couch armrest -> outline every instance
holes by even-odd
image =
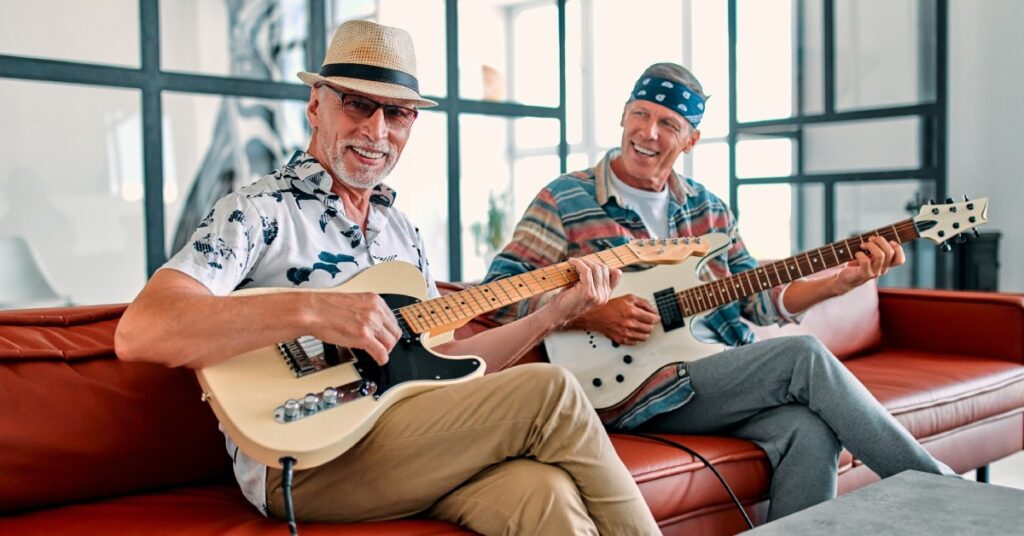
[[[883,340],[886,346],[945,353],[976,355],[1024,363],[1024,294],[995,293],[964,291],[880,288],[879,303]]]

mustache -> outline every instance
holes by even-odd
[[[363,150],[386,153],[389,156],[395,153],[395,146],[389,142],[383,140],[379,142],[375,143],[368,142],[364,140],[354,139],[343,139],[336,142],[336,149],[340,150],[349,146],[353,146]]]

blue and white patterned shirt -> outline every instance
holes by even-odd
[[[299,150],[285,166],[249,185],[220,199],[192,236],[189,244],[166,263],[161,269],[173,269],[189,275],[204,285],[215,295],[222,296],[241,288],[272,287],[299,288],[326,288],[338,286],[366,268],[381,262],[396,260],[408,262],[418,267],[426,279],[430,298],[439,295],[429,269],[419,231],[403,213],[393,207],[397,193],[385,185],[376,186],[370,200],[366,233],[345,215],[342,202],[331,190],[333,179],[311,155]],[[234,461],[234,473],[245,497],[266,515],[266,467],[242,453],[230,437],[226,437],[227,448]]]

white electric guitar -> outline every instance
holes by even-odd
[[[389,355],[389,362],[381,367],[363,350],[342,348],[307,337],[255,350],[196,371],[206,400],[210,404],[223,427],[244,453],[267,466],[281,467],[281,457],[295,457],[295,469],[313,468],[342,454],[368,432],[383,412],[396,402],[427,390],[469,380],[484,374],[485,362],[476,356],[446,356],[430,349],[451,340],[453,331],[476,316],[570,284],[579,279],[575,269],[565,262],[425,301],[427,288],[418,268],[403,262],[385,262],[363,271],[338,287],[306,292],[371,292],[380,294],[391,308],[404,335]],[[654,264],[683,262],[690,254],[705,254],[709,248],[700,237],[637,241],[586,256],[613,268],[642,263]],[[268,288],[236,291],[232,296],[297,291],[293,289]]]
[[[876,230],[708,283],[700,280],[696,274],[708,260],[727,251],[731,244],[730,238],[723,234],[710,234],[703,237],[712,250],[701,258],[692,258],[681,264],[624,274],[612,297],[633,294],[646,299],[659,309],[660,321],[651,337],[644,343],[632,346],[620,346],[599,333],[577,330],[555,332],[544,340],[550,361],[566,368],[577,377],[595,408],[600,411],[614,409],[645,384],[649,378],[664,367],[673,363],[694,361],[724,350],[721,344],[701,342],[693,333],[694,324],[707,312],[733,301],[852,260],[861,242],[872,236],[878,236],[901,243],[918,238],[926,238],[938,244],[987,222],[987,198],[954,203],[924,205],[917,216]]]

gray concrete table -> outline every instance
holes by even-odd
[[[890,534],[909,535],[1008,534],[1024,536],[1024,491],[1005,487],[911,471],[907,471],[773,522],[763,525],[745,533],[757,536],[781,535],[790,536],[815,535],[867,535]]]

